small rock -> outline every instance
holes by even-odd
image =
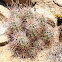
[[[8,37],[5,33],[7,32],[7,28],[8,28],[6,23],[4,21],[4,24],[1,20],[0,22],[0,45],[8,41]]]
[[[4,34],[7,30],[7,27],[3,24],[1,25],[0,26],[0,34]]]
[[[10,13],[9,9],[5,8],[4,6],[0,5],[0,20],[2,16],[2,19],[4,17],[5,18],[9,18],[10,17]]]

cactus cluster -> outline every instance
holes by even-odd
[[[31,57],[31,58],[35,57],[40,50],[44,48],[45,44],[44,40],[45,41],[47,42],[51,40],[49,39],[53,37],[53,35],[49,30],[48,34],[46,31],[47,21],[45,17],[44,17],[42,13],[41,15],[35,11],[34,13],[32,12],[31,7],[27,7],[19,8],[15,7],[12,9],[10,9],[11,14],[10,17],[7,22],[9,23],[9,25],[8,32],[9,30],[8,35],[10,36],[10,40],[9,40],[11,44],[10,47],[13,52],[14,50],[14,55],[18,56],[22,58],[26,58]]]

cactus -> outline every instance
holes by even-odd
[[[44,41],[48,42],[47,41],[47,38],[49,42],[51,37],[52,37],[53,33],[50,32],[50,34],[48,33],[44,33],[46,32],[46,28],[45,30],[47,22],[45,21],[47,21],[45,17],[42,16],[35,11],[34,13],[32,12],[31,7],[26,8],[28,7],[19,8],[15,7],[15,8],[10,9],[11,15],[7,22],[9,22],[9,30],[8,28],[9,33],[10,37],[11,35],[10,40],[10,44],[11,42],[10,47],[13,52],[14,50],[14,55],[18,56],[22,58],[26,58],[31,57],[32,58],[37,55],[38,50],[40,50],[45,46],[45,42]]]

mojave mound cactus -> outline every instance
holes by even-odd
[[[51,41],[51,40],[53,36],[53,32],[49,30],[48,29],[47,31],[48,24],[47,25],[47,20],[46,16],[45,18],[43,14],[39,14],[39,13],[35,11],[33,12],[31,8],[32,7],[27,7],[27,6],[22,8],[18,7],[20,8],[15,7],[11,9],[10,10],[11,14],[9,19],[8,17],[8,21],[7,21],[9,25],[8,28],[9,26],[8,31],[8,33],[6,34],[8,34],[10,38],[9,42],[10,40],[10,47],[13,52],[14,50],[14,54],[23,58],[26,58],[31,57],[31,58],[35,57],[39,49],[40,51],[43,47],[44,49],[45,44],[46,44]],[[49,29],[51,27],[48,28]]]

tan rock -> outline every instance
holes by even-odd
[[[51,13],[49,8],[48,7],[46,8],[47,7],[35,6],[36,10],[39,14],[43,14],[46,19],[47,17],[48,22],[54,24],[52,25],[57,25],[57,20],[53,14]],[[33,10],[32,9],[32,11],[33,11]]]
[[[4,18],[9,18],[10,16],[10,11],[6,8],[4,6],[0,5],[0,20],[2,16],[2,18],[6,17]]]
[[[0,44],[7,42],[9,39],[7,35],[5,33],[7,32],[7,28],[8,28],[5,22],[1,21],[0,22]]]
[[[2,19],[6,17],[4,16],[0,13],[0,21],[4,20]]]
[[[38,3],[34,6],[36,8],[37,12],[39,12],[39,13],[44,13],[45,15],[49,19],[49,21],[51,21],[53,24],[55,23],[55,25],[57,25],[57,17],[62,17],[62,7],[59,6],[54,3],[53,0],[36,0]],[[53,23],[53,22],[55,22]],[[61,0],[62,1],[62,0]]]

